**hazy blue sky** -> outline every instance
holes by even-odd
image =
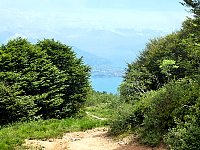
[[[131,55],[136,52],[132,49],[136,48],[137,43],[131,45],[131,40],[134,42],[135,35],[144,36],[144,41],[140,45],[145,43],[149,37],[154,36],[153,32],[155,31],[156,35],[162,35],[176,30],[180,28],[182,22],[188,14],[183,6],[178,2],[182,0],[147,0],[145,1],[141,0],[0,0],[0,34],[7,34],[12,37],[15,36],[23,36],[30,39],[55,38],[92,53],[101,56],[108,54],[107,57],[112,56],[107,52],[115,53],[116,48],[116,58],[122,57],[122,61],[124,61],[132,59]],[[125,49],[123,54],[119,49]],[[98,36],[104,38],[102,42]],[[118,44],[127,41],[127,44]],[[135,33],[134,37],[130,34]],[[148,30],[152,31],[147,33]]]
[[[32,26],[36,28],[41,28],[56,29],[62,27],[78,27],[90,29],[91,28],[115,29],[116,28],[127,28],[146,29],[144,28],[167,30],[172,30],[176,28],[184,18],[186,13],[183,8],[179,3],[180,0],[148,0],[144,1],[140,0],[86,0],[0,0],[1,26],[4,29],[17,27],[21,27]]]

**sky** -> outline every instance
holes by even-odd
[[[0,0],[0,38],[1,42],[5,42],[10,38],[21,36],[27,38],[32,41],[45,38],[54,38],[68,45],[73,46],[101,57],[123,64],[134,59],[145,46],[149,39],[157,36],[161,36],[175,31],[180,29],[182,23],[189,14],[179,2],[180,0],[145,0],[147,1],[137,0]]]

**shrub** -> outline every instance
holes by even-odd
[[[96,105],[104,103],[107,104],[108,107],[114,108],[118,106],[119,104],[119,96],[111,93],[102,92],[96,91],[98,92],[91,90],[88,96],[88,100],[87,98],[85,105],[89,107],[90,106],[98,106]]]
[[[172,82],[168,84],[159,90],[151,97],[150,104],[144,112],[144,119],[142,125],[143,130],[141,130],[141,139],[148,138],[147,134],[148,135],[150,135],[150,139],[151,139],[152,131],[158,135],[161,135],[154,138],[162,139],[162,136],[166,133],[167,133],[169,129],[175,127],[176,125],[175,119],[181,120],[183,121],[184,120],[184,116],[191,112],[189,111],[187,107],[192,107],[197,104],[197,100],[199,96],[200,95],[198,90],[199,84],[197,79],[188,79],[186,78],[178,81]],[[148,142],[146,143],[153,144],[157,144],[155,143],[151,143],[151,140],[144,140]],[[148,95],[144,100],[144,102],[146,98],[147,102],[149,97]]]
[[[129,130],[131,126],[130,125],[130,118],[132,114],[133,110],[132,112],[132,105],[124,103],[123,104],[121,103],[119,107],[116,110],[116,114],[117,112],[116,116],[118,116],[113,120],[111,121],[110,126],[110,134],[115,135],[119,135],[123,133],[128,131]]]
[[[193,122],[183,122],[176,127],[169,130],[169,133],[167,133],[164,139],[170,149],[175,150],[198,150],[200,147],[200,128],[199,124],[197,124]]]
[[[200,20],[198,12],[199,12],[199,1],[190,1],[184,0],[183,5],[189,6],[194,14],[194,18],[189,18],[183,22],[181,30],[160,38],[156,38],[150,41],[135,62],[128,64],[124,77],[124,79],[120,87],[120,95],[123,100],[129,103],[131,102],[133,106],[132,112],[128,113],[124,118],[122,126],[126,123],[125,128],[137,128],[136,132],[139,134],[141,140],[145,143],[155,145],[161,140],[163,139],[163,135],[167,134],[166,141],[170,144],[172,149],[189,149],[193,146],[189,146],[189,139],[194,135],[193,139],[194,141],[194,147],[197,148],[198,146],[195,141],[199,140],[198,132],[199,134],[199,119],[196,119],[198,123],[186,120],[186,118],[200,118],[199,113],[199,106],[196,108],[200,94],[199,90],[200,84],[200,79],[199,75],[200,67],[200,49],[199,26]],[[173,141],[173,136],[176,139]],[[193,114],[191,110],[195,112]],[[192,133],[196,130],[196,133]]]
[[[193,105],[185,105],[184,115],[180,118],[176,116],[175,119],[176,126],[175,126],[169,130],[170,131],[166,134],[164,139],[170,149],[179,150],[183,150],[187,149],[190,150],[194,150],[199,149],[200,145],[199,140],[200,142],[200,97],[199,97],[193,102]]]
[[[112,123],[111,127],[111,131],[115,134],[119,134],[131,129],[136,133],[137,133],[139,138],[142,143],[148,144],[154,146],[158,144],[162,140],[164,135],[167,134],[169,129],[173,129],[174,132],[177,125],[176,120],[179,120],[179,122],[186,122],[185,118],[189,115],[189,118],[193,116],[193,117],[200,118],[199,114],[199,104],[198,100],[200,95],[199,90],[199,76],[195,76],[193,79],[187,78],[181,79],[177,81],[173,81],[156,91],[152,91],[145,94],[136,102],[128,108],[123,108],[121,112],[119,113],[119,117]],[[193,126],[196,128],[198,126]]]
[[[27,116],[29,118],[33,118],[34,115],[37,110],[35,107],[34,101],[31,96],[26,96],[20,97],[22,96],[16,96],[20,93],[16,90],[16,87],[10,86],[6,86],[4,83],[0,82],[0,125],[2,125],[10,123],[16,121],[22,121],[26,120]]]

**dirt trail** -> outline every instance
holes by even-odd
[[[118,141],[114,141],[111,137],[108,136],[108,129],[106,128],[98,128],[94,129],[88,130],[84,132],[77,132],[67,133],[60,139],[50,139],[45,141],[37,140],[25,140],[25,144],[23,145],[26,149],[37,150],[166,150],[162,147],[158,148],[151,148],[142,146],[137,143],[134,139],[134,137],[127,137],[123,139]],[[88,116],[90,116],[96,119],[102,120],[106,120],[106,118],[101,118],[97,116],[93,115],[88,112],[86,112]]]
[[[86,114],[91,117],[95,119],[102,120],[107,120],[107,118],[101,118],[97,116],[93,115],[86,111]]]
[[[111,139],[111,138],[107,136],[107,128],[95,128],[97,129],[88,130],[84,132],[78,132],[66,133],[63,137],[62,139],[50,139],[46,141],[34,140],[26,140],[26,147],[30,147],[27,149],[31,149],[54,150],[113,150],[117,148],[119,148],[120,145],[116,142]]]
[[[68,144],[68,149],[71,150],[111,150],[115,149],[119,147],[119,145],[110,138],[107,135],[107,129],[103,128],[96,128],[98,129],[89,130],[85,132],[79,132],[73,133],[72,138],[72,139]],[[64,135],[67,137],[72,136],[69,134]]]
[[[145,147],[140,145],[135,142],[132,142],[132,144],[127,144],[133,139],[131,138],[126,138],[120,141],[115,141],[110,138],[107,133],[108,128],[95,128],[97,129],[88,130],[84,132],[80,132],[66,133],[63,137],[62,139],[50,139],[46,141],[32,140],[26,140],[26,142],[25,146],[29,149],[34,150],[32,149],[41,150],[90,150],[166,150],[162,147],[158,148],[153,148]]]

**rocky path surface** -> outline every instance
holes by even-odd
[[[119,147],[119,144],[107,136],[107,129],[105,128],[96,128],[96,129],[85,131],[87,132],[76,132],[71,135],[70,136],[72,136],[72,140],[68,143],[68,150],[113,150]],[[69,133],[64,136],[69,137]]]
[[[107,133],[108,129],[106,128],[95,128],[97,129],[88,130],[84,132],[77,132],[67,133],[64,135],[62,139],[50,139],[46,141],[34,140],[26,140],[26,142],[25,146],[29,149],[34,150],[34,149],[39,150],[166,150],[162,147],[156,148],[145,147],[140,145],[136,142],[131,142],[133,143],[129,144],[133,137],[125,138],[123,140],[117,141],[114,140],[110,137],[109,137]]]
[[[130,136],[118,141],[114,140],[109,136],[108,135],[108,128],[97,128],[85,131],[86,132],[76,132],[66,133],[62,138],[58,139],[49,139],[45,141],[37,140],[25,140],[25,144],[23,146],[28,150],[167,150],[161,146],[161,147],[156,148],[146,147],[139,144],[138,143],[134,138],[135,137]],[[108,118],[101,118],[97,116],[93,115],[88,112],[86,112],[88,116],[90,116],[96,119],[102,120],[106,120]]]
[[[78,132],[66,133],[63,137],[62,139],[50,139],[46,141],[34,140],[26,140],[26,147],[29,147],[29,149],[33,149],[52,150],[113,150],[120,147],[120,144],[115,141],[114,141],[109,137],[107,135],[107,128],[95,128],[97,129],[88,130],[84,132]]]

